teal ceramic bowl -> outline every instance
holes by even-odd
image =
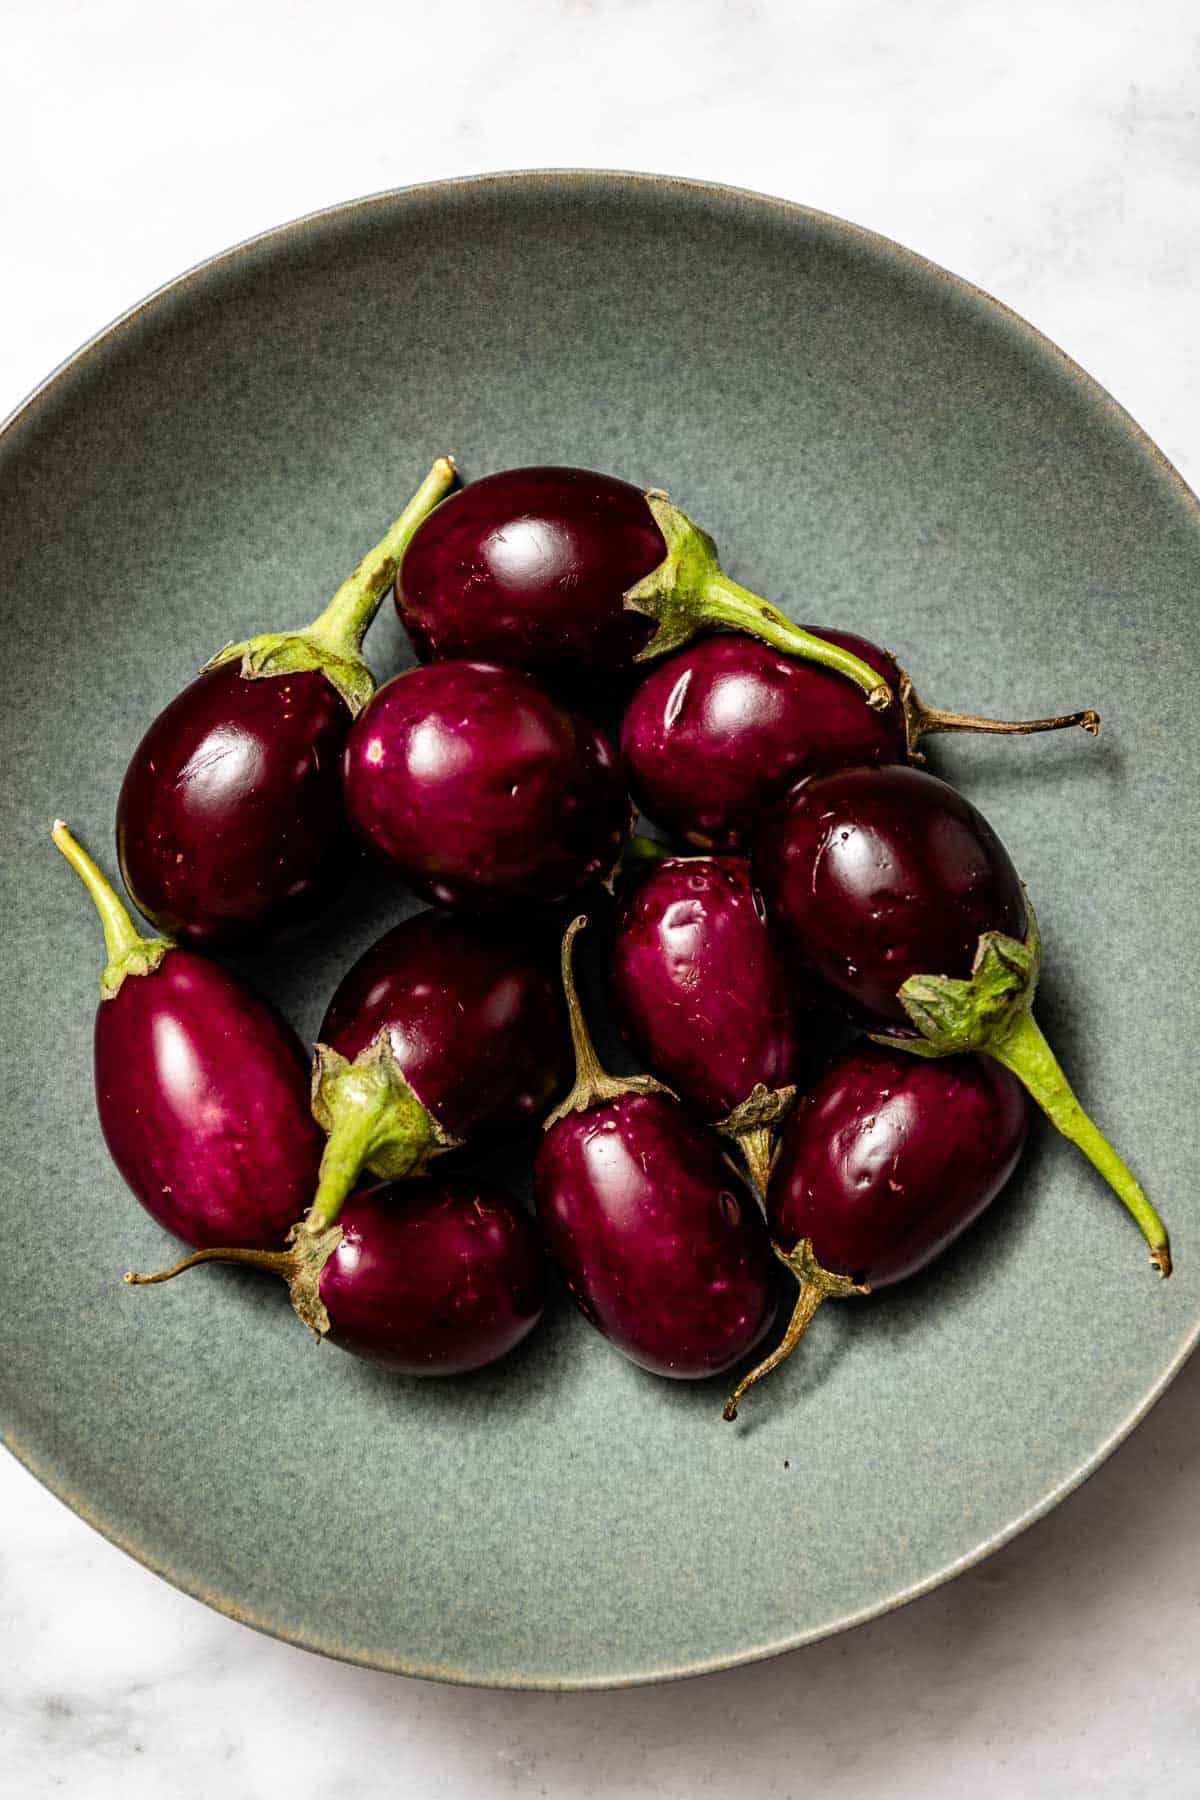
[[[469,1683],[558,1688],[634,1683],[727,1666],[799,1645],[899,1605],[995,1549],[1075,1486],[1133,1428],[1196,1341],[1195,1008],[1189,949],[1198,867],[1200,508],[1120,407],[1050,343],[985,295],[879,237],[800,207],[711,186],[621,174],[533,173],[438,184],[346,205],[271,232],[188,273],[102,333],[37,390],[0,437],[5,677],[5,993],[1,1417],[7,1444],[59,1497],[151,1568],[227,1613],[297,1644],[387,1669]],[[442,449],[472,476],[519,462],[580,462],[663,487],[716,534],[728,570],[808,620],[854,627],[897,650],[929,702],[1013,716],[1098,706],[1103,736],[959,741],[936,754],[1005,838],[1039,905],[1047,967],[1040,1015],[1087,1102],[1142,1175],[1172,1227],[1178,1273],[1161,1285],[1122,1209],[1066,1144],[1042,1133],[992,1214],[925,1276],[866,1303],[826,1307],[802,1355],[747,1401],[737,1428],[721,1422],[722,1386],[656,1382],[619,1358],[561,1303],[521,1352],[476,1378],[423,1384],[388,1378],[307,1338],[274,1285],[228,1270],[136,1292],[119,1275],[170,1259],[174,1247],[132,1201],[106,1159],[93,1112],[89,1049],[101,945],[89,906],[47,838],[58,812],[111,864],[111,817],[125,761],[146,722],[220,643],[311,616]],[[360,879],[338,911],[254,969],[307,1035],[348,961],[412,904],[387,881]],[[367,642],[381,675],[408,659],[387,611]]]

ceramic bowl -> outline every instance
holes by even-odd
[[[0,720],[5,786],[4,1257],[0,1263],[0,1416],[9,1448],[96,1528],[182,1588],[245,1622],[336,1657],[458,1682],[553,1688],[639,1682],[729,1665],[795,1646],[897,1606],[996,1548],[1075,1486],[1134,1425],[1178,1368],[1197,1336],[1194,1146],[1196,1011],[1186,928],[1199,892],[1198,503],[1123,411],[1056,348],[986,295],[877,236],[801,207],[709,185],[603,173],[526,173],[383,194],[275,230],[186,274],[99,335],[35,392],[0,437],[6,702]],[[804,1353],[747,1401],[737,1428],[721,1422],[722,1385],[658,1382],[615,1355],[564,1303],[509,1361],[462,1381],[398,1381],[308,1339],[274,1284],[229,1270],[131,1291],[120,1273],[169,1261],[175,1248],[130,1198],[104,1154],[91,1097],[90,1040],[101,944],[91,909],[47,837],[59,812],[111,866],[112,811],[126,759],[148,720],[224,641],[309,618],[443,449],[471,476],[523,462],[577,462],[663,488],[716,535],[728,570],[807,621],[853,627],[897,650],[929,702],[1012,716],[1098,706],[1104,734],[945,743],[935,757],[1000,830],[1038,903],[1047,962],[1040,1015],[1084,1099],[1135,1165],[1172,1226],[1178,1273],[1159,1284],[1123,1210],[1068,1145],[1041,1132],[1001,1202],[927,1275],[867,1303],[825,1307]],[[387,879],[361,877],[335,912],[249,969],[310,1037],[339,973],[412,903]],[[409,659],[389,607],[367,647],[380,676]]]

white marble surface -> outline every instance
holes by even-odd
[[[631,167],[709,176],[794,197],[876,227],[979,282],[1035,321],[1105,383],[1200,486],[1200,19],[1193,0],[1057,0],[763,3],[757,0],[467,0],[441,9],[355,0],[9,0],[0,11],[0,164],[5,278],[0,284],[0,413],[96,327],[178,269],[258,229],[352,194],[447,174],[546,164]],[[446,1689],[337,1666],[258,1637],[167,1588],[91,1533],[8,1458],[0,1459],[0,1791],[23,1800],[199,1800],[217,1790],[231,1800],[345,1800],[728,1796],[1064,1800],[1077,1796],[1192,1800],[1200,1791],[1200,1573],[1192,1543],[1200,1494],[1200,1366],[1191,1367],[1129,1444],[1070,1503],[987,1564],[901,1614],[769,1665],[665,1688],[596,1696],[517,1696]]]

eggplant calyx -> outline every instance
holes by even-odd
[[[227,644],[203,666],[203,671],[215,670],[225,662],[240,662],[239,674],[243,680],[265,680],[276,675],[306,675],[316,670],[334,685],[355,719],[374,692],[374,676],[361,657],[345,657],[325,648],[305,632],[264,632],[258,637],[250,637],[242,644]]]
[[[243,679],[254,680],[311,672],[323,673],[340,695],[353,717],[363,710],[375,691],[375,680],[362,658],[345,656],[325,647],[315,638],[304,632],[261,634],[244,642],[228,644],[204,665],[204,673],[237,659],[240,663],[239,672]]]
[[[1035,913],[1027,898],[1028,926],[1024,943],[998,932],[985,933],[979,940],[970,976],[966,980],[939,975],[912,975],[898,991],[898,997],[919,1037],[877,1032],[873,1040],[896,1049],[931,1058],[974,1052],[989,1054],[1013,1073],[1058,1130],[1082,1151],[1131,1213],[1149,1246],[1151,1264],[1164,1279],[1173,1271],[1167,1229],[1128,1166],[1083,1108],[1031,1011],[1040,969],[1040,936]]]
[[[636,661],[648,661],[678,648],[689,641],[701,626],[700,608],[710,577],[719,567],[717,546],[709,535],[669,501],[666,491],[651,488],[645,492],[646,503],[666,544],[665,559],[623,594],[624,609],[642,613],[653,621],[657,628],[649,643],[639,651]]]
[[[154,973],[167,953],[176,947],[172,939],[165,938],[142,938],[137,944],[111,958],[103,969],[100,979],[101,1000],[111,1000],[117,994],[127,976],[142,976]]]
[[[301,1226],[293,1226],[288,1237],[289,1249],[275,1252],[231,1247],[206,1248],[195,1252],[166,1269],[150,1273],[125,1271],[124,1282],[134,1285],[150,1285],[167,1281],[200,1264],[212,1261],[251,1267],[279,1276],[287,1282],[293,1309],[318,1341],[330,1331],[331,1321],[320,1295],[320,1277],[326,1263],[343,1237],[342,1226],[335,1225],[318,1232],[307,1231]]]
[[[970,976],[962,979],[938,975],[913,975],[902,985],[897,996],[920,1036],[917,1040],[873,1033],[876,1041],[931,1057],[987,1050],[1013,1028],[1014,1021],[1031,1007],[1040,974],[1041,944],[1036,914],[1026,895],[1028,924],[1024,942],[994,930],[979,937]]]
[[[364,1170],[389,1180],[423,1175],[434,1158],[460,1145],[415,1095],[393,1053],[386,1027],[351,1061],[326,1044],[317,1044],[312,1075],[312,1113],[328,1137],[322,1158],[316,1195],[305,1219],[295,1229],[296,1233],[319,1233],[335,1222],[341,1208]]]
[[[330,1331],[330,1317],[320,1294],[320,1278],[325,1265],[344,1236],[342,1226],[336,1224],[315,1232],[308,1229],[301,1223],[293,1226],[288,1237],[292,1266],[287,1275],[290,1299],[294,1310],[318,1341]]]
[[[647,615],[657,627],[649,642],[637,653],[637,662],[654,659],[682,646],[702,630],[730,629],[754,636],[791,656],[828,666],[860,686],[871,708],[882,709],[891,704],[891,689],[875,670],[852,653],[801,628],[780,609],[732,580],[721,568],[714,539],[669,500],[664,491],[652,488],[645,493],[646,502],[667,548],[664,560],[623,594],[624,608]]]
[[[424,481],[381,540],[368,551],[312,624],[297,631],[259,634],[245,641],[228,644],[204,667],[208,670],[238,659],[243,679],[253,680],[314,671],[324,673],[355,717],[374,696],[376,682],[360,653],[365,635],[397,573],[403,556],[417,529],[452,487],[457,473],[452,456],[437,457]]]
[[[737,1419],[740,1402],[750,1387],[754,1386],[789,1357],[803,1338],[821,1305],[828,1299],[870,1295],[870,1287],[824,1268],[816,1259],[812,1239],[804,1238],[788,1252],[774,1244],[775,1254],[799,1283],[799,1293],[783,1336],[776,1348],[740,1381],[725,1404],[722,1417],[729,1423]]]
[[[736,1143],[759,1195],[765,1197],[776,1150],[776,1140],[778,1128],[793,1106],[797,1091],[795,1084],[769,1090],[763,1082],[758,1083],[745,1098],[715,1125],[715,1131]]]

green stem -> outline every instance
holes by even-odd
[[[889,705],[892,693],[886,683],[867,663],[849,651],[798,626],[779,609],[736,582],[718,567],[714,569],[705,585],[700,615],[702,624],[731,628],[758,638],[789,655],[825,666],[856,683],[865,692],[869,706],[881,710]]]
[[[327,1140],[320,1164],[317,1189],[304,1223],[306,1230],[320,1231],[333,1224],[363,1171],[383,1149],[390,1146],[389,1107],[386,1097],[351,1097],[346,1084],[341,1093],[341,1106]],[[410,1173],[418,1158],[418,1146],[415,1142],[407,1146],[407,1153],[394,1159],[391,1175],[399,1179]]]
[[[1129,1210],[1150,1246],[1152,1264],[1164,1278],[1171,1274],[1172,1262],[1165,1227],[1125,1163],[1084,1112],[1031,1012],[1040,970],[1040,934],[1034,909],[1027,896],[1027,935],[1023,942],[994,931],[980,936],[969,977],[961,978],[938,974],[909,976],[897,996],[920,1037],[906,1038],[887,1033],[873,1034],[878,1042],[911,1054],[932,1057],[978,1052],[992,1055],[1018,1078],[1055,1126],[1082,1150]]]
[[[143,934],[136,927],[128,910],[96,863],[71,834],[64,820],[56,819],[52,829],[52,841],[79,876],[93,901],[102,925],[106,950],[110,961],[117,961],[144,942]]]
[[[315,1197],[298,1231],[318,1235],[333,1225],[364,1169],[390,1181],[421,1174],[435,1155],[456,1146],[411,1089],[392,1053],[386,1028],[351,1062],[325,1045],[317,1044],[314,1062],[312,1111],[327,1135]]]
[[[756,637],[791,655],[826,666],[856,683],[865,692],[869,706],[880,710],[891,703],[891,690],[877,672],[847,650],[795,625],[780,609],[735,582],[722,571],[714,540],[658,490],[647,490],[645,500],[667,548],[663,561],[623,594],[625,608],[642,613],[655,622],[655,633],[638,654],[638,661],[659,657],[687,643],[699,630],[730,628]]]
[[[243,680],[269,679],[307,672],[321,672],[342,697],[352,715],[357,716],[375,693],[375,680],[361,655],[362,642],[415,531],[451,487],[455,474],[453,458],[440,457],[421,486],[382,540],[366,555],[312,624],[302,630],[262,633],[243,641],[225,645],[206,667],[212,669],[237,661]]]
[[[452,456],[439,457],[411,500],[381,540],[363,557],[320,614],[301,634],[336,656],[349,661],[359,654],[367,630],[372,622],[387,591],[394,580],[404,554],[418,527],[449,491],[455,479],[455,466]]]
[[[117,992],[126,975],[152,973],[172,944],[167,938],[147,938],[136,927],[129,911],[96,863],[74,838],[63,820],[57,819],[53,824],[52,841],[81,879],[93,902],[102,925],[108,961],[100,979],[101,998],[110,999]]]
[[[1164,1278],[1170,1275],[1172,1266],[1167,1232],[1156,1211],[1127,1165],[1081,1106],[1051,1048],[1031,1012],[1023,1007],[1014,1014],[1006,1030],[986,1045],[988,1051],[1020,1080],[1057,1129],[1081,1150],[1121,1200],[1138,1225],[1150,1249],[1152,1263]]]

